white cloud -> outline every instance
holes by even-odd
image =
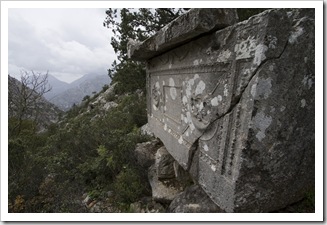
[[[59,79],[70,82],[88,73],[106,74],[112,62],[116,57],[110,44],[111,31],[103,26],[102,24],[106,16],[105,9],[57,9],[10,9],[9,12],[9,74],[17,76],[18,71],[22,69],[27,70],[34,70],[40,72],[48,71]]]

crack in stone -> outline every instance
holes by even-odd
[[[287,39],[283,49],[279,55],[275,57],[273,57],[266,59],[254,70],[252,75],[251,75],[249,80],[246,85],[242,88],[241,93],[237,96],[231,101],[231,105],[227,111],[223,114],[218,116],[217,118],[210,122],[209,126],[204,131],[193,143],[190,149],[189,160],[188,159],[189,162],[187,167],[187,171],[189,171],[193,163],[194,159],[195,152],[198,150],[199,144],[199,139],[205,134],[208,129],[210,129],[210,125],[214,123],[228,114],[231,113],[234,108],[239,104],[242,97],[249,84],[255,76],[260,68],[261,68],[269,61],[278,59],[282,56],[286,49],[288,45],[288,41]]]
[[[199,146],[199,140],[203,134],[201,136],[194,141],[190,149],[189,160],[188,160],[189,162],[187,167],[187,171],[190,171],[192,164],[193,164],[195,152],[198,150]]]
[[[194,156],[199,147],[199,140],[206,132],[211,127],[210,125],[214,123],[228,114],[231,113],[234,108],[239,104],[243,94],[259,70],[261,68],[269,61],[278,59],[282,56],[286,49],[288,45],[288,39],[287,39],[281,52],[278,56],[265,59],[253,72],[254,73],[250,76],[249,80],[246,85],[242,89],[240,94],[233,99],[231,100],[231,104],[228,110],[223,114],[218,116],[217,118],[210,122],[209,126],[204,131],[193,143],[190,149],[189,159],[188,162],[187,171],[189,171],[190,170],[194,160]]]
[[[220,115],[218,115],[218,117],[209,123],[211,124],[215,122],[228,114],[239,104],[242,97],[249,84],[257,73],[259,69],[263,67],[268,61],[279,59],[285,51],[288,45],[288,40],[286,40],[286,42],[282,51],[278,56],[269,58],[264,60],[255,70],[252,75],[251,75],[249,80],[246,85],[242,89],[240,94],[233,99],[231,100],[231,104],[229,108],[224,114]],[[205,132],[203,132],[202,136]]]

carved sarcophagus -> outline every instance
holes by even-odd
[[[147,70],[148,122],[154,134],[162,140],[169,152],[184,169],[188,171],[217,205],[228,212],[265,212],[275,210],[300,199],[303,195],[314,183],[314,10],[270,10],[242,22],[236,24],[237,16],[235,9],[194,9],[172,22],[155,35],[141,44],[129,46],[129,53],[132,58],[140,60],[147,60]]]

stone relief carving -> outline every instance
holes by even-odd
[[[193,94],[191,98],[190,108],[191,108],[192,121],[195,127],[199,130],[203,130],[207,128],[210,123],[211,119],[211,109],[212,107],[211,102],[212,98],[207,95],[203,96],[204,95],[197,95]]]
[[[201,131],[206,129],[214,119],[218,116],[217,109],[216,109],[218,106],[220,101],[222,101],[222,96],[220,95],[215,96],[214,94],[221,83],[221,80],[219,80],[214,88],[210,93],[206,94],[197,94],[195,89],[192,93],[190,105],[191,113],[192,117],[192,121],[194,125],[197,129]]]
[[[155,84],[154,84],[151,91],[152,91],[152,99],[153,105],[155,108],[156,111],[159,107],[161,100],[162,97],[161,96],[160,87],[158,82]]]
[[[314,126],[310,119],[314,114],[314,93],[313,89],[314,69],[309,68],[314,62],[314,10],[277,9],[267,11],[248,20],[217,31],[185,40],[185,35],[178,32],[191,23],[197,23],[197,19],[190,21],[171,24],[176,32],[175,39],[168,44],[161,42],[162,49],[146,49],[147,46],[154,46],[159,39],[165,40],[165,29],[156,38],[148,39],[143,47],[136,48],[136,57],[147,60],[148,85],[149,104],[154,113],[149,114],[149,123],[155,135],[161,139],[169,152],[182,167],[189,172],[216,204],[228,212],[264,212],[278,208],[299,199],[305,189],[313,183],[314,171]],[[294,183],[295,174],[301,174]],[[290,130],[297,131],[286,133],[281,131]]]

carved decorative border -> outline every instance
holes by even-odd
[[[166,75],[173,76],[184,74],[204,73],[208,73],[223,72],[229,71],[231,68],[231,63],[229,62],[216,62],[218,63],[207,64],[195,66],[185,66],[172,69],[148,70],[150,71],[147,72],[152,74],[150,75],[157,76],[162,76]]]

